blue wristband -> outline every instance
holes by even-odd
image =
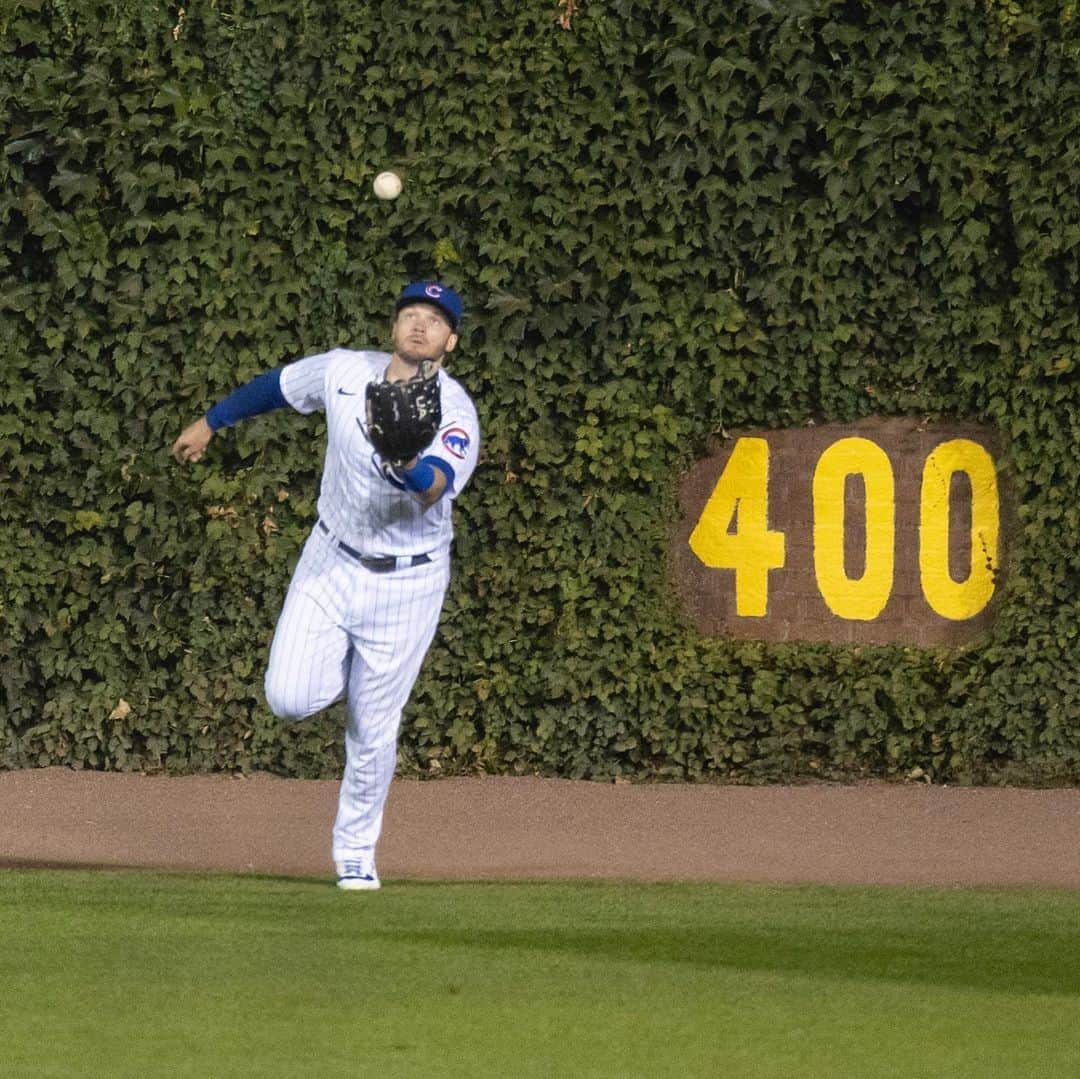
[[[280,389],[281,368],[279,367],[256,377],[236,390],[209,410],[205,416],[212,431],[231,426],[244,419],[286,406],[288,403]]]
[[[428,459],[422,457],[411,469],[401,469],[400,474],[403,483],[408,489],[417,493],[424,493],[432,487],[435,481],[435,471]]]
[[[446,480],[445,491],[453,490],[454,476],[453,470],[449,464],[439,457],[430,455],[422,458],[409,470],[400,470],[399,475],[406,488],[417,493],[424,493],[430,489],[435,482],[437,470],[443,474]]]

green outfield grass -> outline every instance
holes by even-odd
[[[0,871],[0,1071],[6,1079],[57,1077],[494,1077],[906,1077],[1074,1077],[1080,1074],[1080,893],[691,885],[390,883],[381,893],[341,893],[325,881],[104,871]]]

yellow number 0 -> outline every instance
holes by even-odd
[[[957,620],[971,618],[986,606],[994,591],[998,555],[999,501],[993,460],[984,448],[969,439],[955,439],[941,444],[927,457],[922,478],[920,526],[920,573],[924,595],[931,608],[942,617]],[[957,583],[949,573],[949,498],[952,475],[962,471],[969,477],[971,488],[970,570],[966,580]]]
[[[852,437],[836,441],[821,454],[813,478],[814,535],[813,545],[816,577],[820,593],[831,611],[842,619],[870,621],[877,617],[885,607],[892,589],[894,572],[894,477],[888,457],[878,445],[866,439]],[[851,474],[862,474],[865,485],[865,555],[864,572],[860,578],[848,578],[844,563],[845,533],[845,480]]]
[[[736,611],[740,617],[763,617],[767,614],[768,570],[784,566],[785,542],[783,533],[768,530],[768,480],[769,446],[764,438],[739,438],[689,540],[690,547],[703,564],[710,568],[735,569]],[[733,518],[737,520],[735,533],[727,531]]]

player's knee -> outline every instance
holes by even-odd
[[[353,718],[346,732],[346,738],[351,757],[361,758],[379,751],[388,746],[396,745],[400,728],[401,712],[399,709],[396,713],[383,716],[372,716],[369,712]]]
[[[324,705],[312,701],[309,694],[293,683],[286,683],[282,679],[274,677],[273,672],[268,672],[263,686],[267,703],[270,709],[277,718],[289,720],[297,720],[307,718],[321,709]]]

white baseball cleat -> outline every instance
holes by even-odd
[[[346,890],[378,890],[381,886],[373,861],[369,859],[338,861],[336,865],[338,878],[337,887]]]

